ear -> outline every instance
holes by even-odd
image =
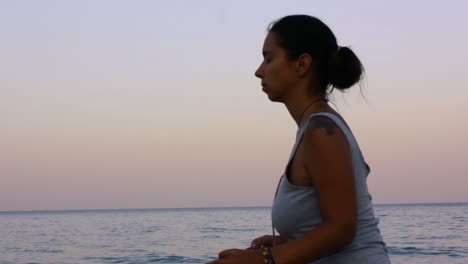
[[[305,53],[301,55],[300,55],[298,59],[296,61],[296,68],[298,73],[301,77],[308,74],[312,66],[312,59],[310,55],[306,53]]]

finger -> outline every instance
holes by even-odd
[[[264,235],[264,236],[257,238],[252,241],[251,246],[253,248],[258,248],[262,245],[269,246],[271,246],[272,242],[272,236],[270,235]]]
[[[215,260],[211,261],[204,264],[223,264],[222,260]]]
[[[257,248],[262,244],[262,240],[263,241],[265,236],[261,236],[263,237],[259,237],[255,239],[251,242],[251,248]]]
[[[222,259],[227,258],[231,256],[237,254],[235,253],[240,253],[238,252],[242,250],[236,249],[229,249],[227,250],[221,251],[219,254],[219,259]]]

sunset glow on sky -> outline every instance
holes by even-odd
[[[362,60],[366,71],[362,95],[358,85],[346,94],[335,93],[332,99],[351,127],[372,170],[368,182],[375,203],[468,202],[468,103],[468,48],[466,1],[386,1],[277,1],[213,1],[0,1],[0,135],[0,210],[33,210],[239,206],[271,205],[276,185],[292,148],[297,127],[284,106],[269,101],[253,73],[262,60],[261,50],[268,24],[284,15],[302,13],[317,16],[330,26],[342,46],[350,46]]]

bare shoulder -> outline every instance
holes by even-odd
[[[306,125],[303,138],[304,142],[304,148],[303,152],[304,158],[304,165],[318,191],[324,193],[324,190],[332,190],[330,193],[343,192],[345,187],[337,185],[337,182],[349,184],[353,183],[353,173],[351,153],[347,139],[340,127],[334,120],[327,116],[323,115],[315,115],[309,119]]]
[[[318,165],[312,163],[318,162],[322,158],[322,165],[325,159],[326,160],[331,162],[333,160],[337,162],[345,162],[350,156],[350,150],[348,140],[339,125],[334,120],[327,116],[323,115],[313,115],[305,125],[303,138],[304,148],[303,152],[306,160],[310,162],[309,166],[313,167]]]

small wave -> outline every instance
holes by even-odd
[[[144,233],[152,233],[158,231],[162,229],[160,226],[153,226],[155,227],[151,227],[144,229],[146,230],[141,231]]]
[[[206,227],[208,228],[201,228],[200,231],[205,232],[223,233],[226,232],[253,232],[257,231],[257,229],[251,228],[212,228]]]
[[[2,249],[6,252],[23,252],[24,249],[23,249],[16,247],[5,247]]]
[[[199,230],[203,232],[218,232],[222,233],[227,231],[227,229],[225,228],[218,228],[212,227],[214,228],[206,227],[204,228],[200,228]]]
[[[215,235],[206,235],[201,238],[206,239],[216,239],[221,238],[221,236]]]
[[[422,240],[452,240],[462,238],[462,236],[460,235],[449,235],[445,236],[434,236],[422,237],[418,237],[415,239]]]
[[[131,259],[127,257],[85,257],[81,259],[85,260],[94,261],[102,263],[130,263]]]
[[[47,249],[36,249],[34,250],[25,248],[13,247],[6,247],[3,249],[7,252],[18,253],[64,253],[64,251],[63,250]]]
[[[156,263],[166,264],[185,263],[202,263],[206,260],[200,259],[187,257],[183,256],[173,255],[159,255],[153,253],[144,255],[136,256],[132,256],[110,257],[86,257],[81,260],[100,262],[98,263],[121,263],[133,264]]]
[[[390,254],[393,255],[416,255],[437,256],[435,255],[447,256],[455,258],[465,257],[466,255],[466,251],[461,248],[452,248],[454,247],[446,248],[429,248],[407,247],[393,247],[389,246],[388,249]]]
[[[170,255],[168,256],[152,257],[147,260],[150,263],[201,263],[203,260],[187,257],[174,255]]]
[[[36,252],[43,253],[64,253],[64,251],[62,250],[46,249],[42,249],[44,250],[40,250]]]

